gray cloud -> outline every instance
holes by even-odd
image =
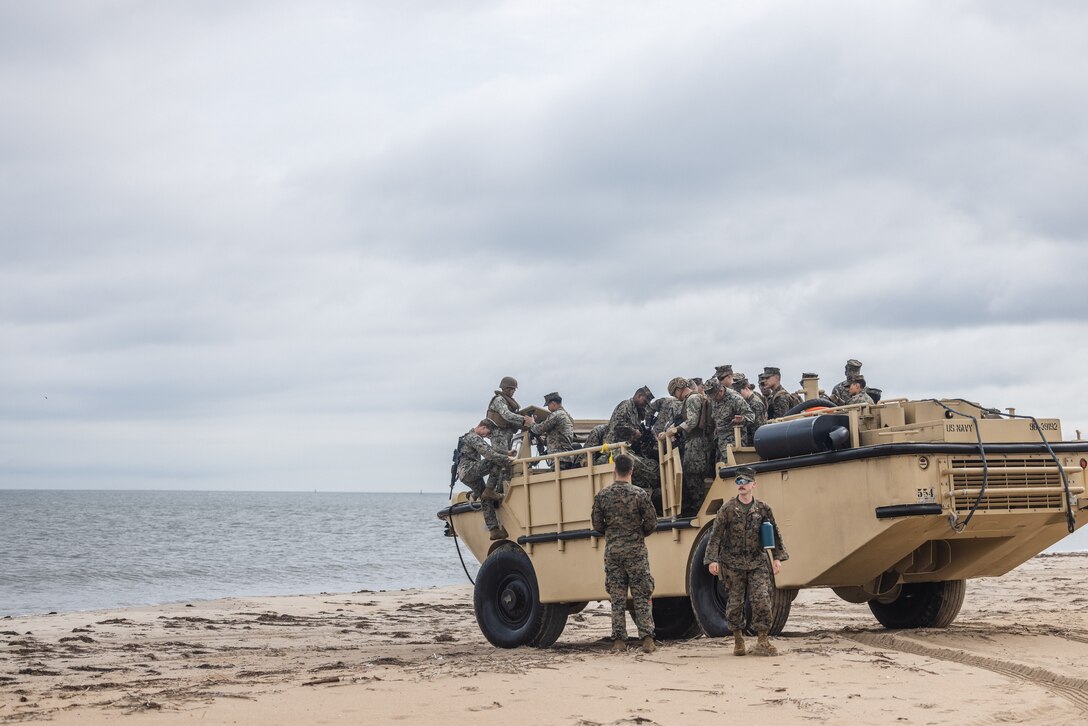
[[[500,376],[518,375],[525,404],[559,388],[576,417],[601,417],[643,383],[660,393],[672,375],[707,375],[718,362],[752,373],[769,364],[782,366],[789,380],[814,369],[832,386],[846,357],[861,357],[872,380],[895,396],[959,395],[1063,417],[1067,433],[1088,427],[1084,295],[1088,94],[1084,94],[1085,10],[1077,3],[923,3],[774,3],[748,8],[709,3],[571,6],[498,3],[298,7],[290,3],[203,3],[161,7],[101,2],[0,9],[0,341],[0,486],[142,486],[433,490],[442,486],[453,440],[478,417]]]

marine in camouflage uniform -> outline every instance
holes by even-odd
[[[847,397],[843,405],[865,404],[874,405],[874,400],[867,391],[865,379],[859,374],[855,374],[849,377],[848,382]]]
[[[475,427],[464,434],[459,441],[459,458],[457,466],[457,477],[470,488],[476,498],[480,500],[485,524],[492,534],[491,539],[505,539],[507,534],[504,528],[499,524],[495,509],[495,500],[501,501],[501,496],[496,493],[490,483],[485,486],[484,476],[488,475],[489,482],[500,480],[503,469],[508,469],[512,458],[504,451],[497,450],[484,439],[485,434],[491,433],[494,424],[488,419],[484,419]]]
[[[632,450],[652,442],[643,442],[644,419],[647,415],[649,405],[655,397],[646,385],[636,391],[632,398],[620,402],[615,408],[610,418],[604,440],[607,444],[630,443],[632,449],[627,452],[634,460],[634,469],[633,484],[650,492],[660,488],[659,466],[656,460]],[[598,463],[607,462],[608,454],[598,455]]]
[[[575,449],[573,440],[574,430],[573,421],[568,413],[562,406],[562,399],[558,392],[553,392],[545,395],[545,404],[549,411],[548,418],[529,427],[531,433],[544,436],[546,449],[548,454],[557,454]],[[568,468],[574,465],[574,458],[568,457],[559,460],[562,468]]]
[[[851,376],[860,374],[862,362],[855,359],[849,359],[845,365],[845,379],[834,386],[830,396],[830,400],[837,405],[846,405],[846,402],[849,397],[848,390]]]
[[[679,376],[670,381],[668,391],[683,402],[684,421],[666,430],[665,435],[674,434],[682,431],[684,435],[682,459],[683,479],[683,491],[681,511],[682,516],[690,516],[696,512],[708,489],[706,479],[712,473],[712,443],[709,436],[712,425],[709,403],[704,395],[694,392],[689,380]]]
[[[648,404],[653,400],[653,395],[647,387],[643,386],[636,391],[632,398],[620,402],[615,408],[610,418],[604,441],[608,443],[633,442],[642,437],[642,427]]]
[[[742,445],[752,447],[756,430],[767,422],[765,401],[762,395],[753,389],[745,374],[741,373],[734,376],[733,390],[745,400],[753,414],[753,422],[745,426],[742,431]]]
[[[632,604],[632,613],[644,650],[653,651],[654,625],[650,599],[654,589],[654,580],[650,572],[645,537],[654,531],[657,521],[656,513],[646,492],[630,483],[633,462],[625,454],[616,457],[616,479],[613,484],[601,490],[594,498],[591,515],[592,527],[605,536],[605,583],[611,602],[612,636],[615,650],[624,650],[627,634],[625,614],[625,603],[630,589]]]
[[[671,396],[655,399],[650,406],[650,411],[657,414],[651,427],[651,432],[656,436],[677,423],[677,418],[682,412],[683,408],[680,400]]]
[[[718,460],[727,461],[727,449],[729,445],[735,445],[735,426],[740,426],[742,432],[755,421],[755,415],[740,394],[727,385],[731,382],[732,374],[720,379],[710,379],[705,386],[711,403],[711,415],[714,423],[713,430],[714,441]]]
[[[592,448],[602,445],[607,429],[607,424],[599,424],[594,426],[587,435],[583,448]]]
[[[486,416],[494,425],[491,437],[492,444],[496,449],[505,452],[511,449],[514,436],[519,428],[530,426],[533,422],[532,418],[518,413],[520,407],[513,396],[518,386],[516,379],[508,376],[501,379],[500,389],[495,391],[487,409]],[[510,476],[509,468],[503,470],[501,478],[494,481],[489,480],[489,484],[495,487],[496,491],[503,491]]]
[[[755,472],[747,466],[737,470],[738,496],[724,503],[715,518],[703,563],[714,569],[728,591],[726,616],[735,637],[735,654],[743,655],[744,604],[746,596],[751,606],[750,626],[759,636],[759,647],[769,654],[778,653],[767,639],[772,623],[772,581],[766,553],[761,544],[760,532],[762,523],[768,520],[774,528],[775,544],[771,557],[778,563],[787,560],[788,555],[771,509],[767,504],[756,499],[751,493],[755,485]]]
[[[781,386],[781,373],[778,367],[764,367],[764,373],[760,375],[760,380],[766,400],[767,412],[767,420],[773,420],[785,416],[795,402],[791,393]]]

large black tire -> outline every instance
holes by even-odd
[[[658,640],[675,640],[692,638],[700,633],[701,629],[692,609],[690,597],[663,597],[652,599],[652,612],[655,628],[655,635]]]
[[[817,407],[834,407],[836,404],[825,398],[817,398],[801,402],[801,403],[788,409],[785,415],[792,415]]]
[[[563,631],[567,622],[569,607],[567,603],[556,603],[543,605],[544,612],[540,629],[530,642],[531,646],[539,648],[549,648],[554,644]]]
[[[728,591],[719,577],[710,574],[703,561],[710,537],[708,529],[696,546],[688,574],[688,587],[693,612],[699,625],[708,637],[724,637],[732,634],[733,624],[729,623],[725,615]],[[771,635],[779,635],[785,626],[798,590],[774,588],[772,592],[772,614]],[[755,633],[750,629],[751,604],[746,600],[744,610],[745,621],[742,625],[742,632],[751,635]]]
[[[697,542],[688,572],[688,589],[691,605],[696,621],[704,633],[709,637],[724,637],[732,634],[732,628],[725,615],[728,592],[718,577],[711,575],[703,561],[710,537],[709,530]],[[750,617],[750,608],[746,602],[745,613],[746,618]]]
[[[922,628],[944,628],[952,623],[960,611],[965,595],[965,579],[952,581],[915,583],[904,584],[898,597],[890,603],[882,603],[877,600],[871,600],[868,604],[876,619],[885,627],[891,629]]]
[[[772,592],[772,623],[769,633],[776,636],[781,634],[786,624],[792,608],[792,604],[798,593],[798,589],[781,589],[776,587]]]
[[[474,592],[474,611],[479,626],[486,639],[495,646],[505,648],[514,648],[529,644],[539,635],[544,622],[545,606],[540,603],[538,584],[530,559],[520,549],[510,546],[497,549],[485,559],[478,572]]]

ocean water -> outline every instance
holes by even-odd
[[[316,593],[429,587],[467,582],[452,538],[443,537],[444,524],[435,515],[449,500],[442,494],[68,491],[0,490],[0,616],[6,615],[100,609],[237,596]],[[1050,552],[1088,551],[1088,526],[1056,544]],[[462,545],[465,562],[474,577],[478,564]]]
[[[415,588],[467,582],[452,539],[443,536],[444,525],[435,514],[449,502],[445,495],[433,494],[204,492],[154,491],[46,491],[0,490],[0,615],[99,609],[236,596],[288,594]],[[476,560],[462,547],[469,570],[475,575]]]

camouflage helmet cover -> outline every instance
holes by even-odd
[[[690,383],[685,377],[677,376],[670,380],[667,387],[670,396],[675,396],[678,390],[691,387]]]

